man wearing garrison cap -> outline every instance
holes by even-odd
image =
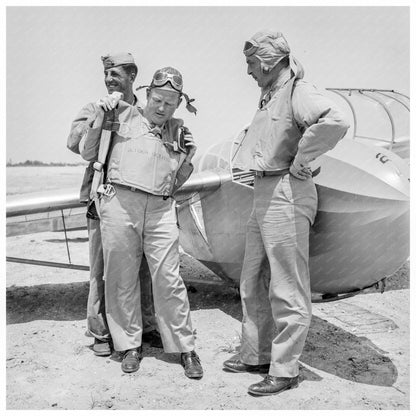
[[[312,312],[308,262],[309,254],[309,232],[317,211],[317,195],[309,163],[335,146],[345,134],[349,126],[333,102],[320,93],[315,87],[303,80],[304,71],[299,62],[294,58],[283,34],[272,30],[263,30],[255,34],[245,43],[243,52],[245,56],[248,74],[254,78],[261,90],[258,108],[253,120],[248,129],[238,157],[240,167],[254,172],[254,199],[252,212],[248,222],[245,255],[240,284],[243,314],[241,350],[239,354],[224,362],[224,369],[233,372],[259,372],[268,373],[262,381],[249,386],[248,392],[253,395],[272,395],[297,386],[299,381],[299,358],[302,352],[310,324]],[[261,266],[267,258],[271,275],[265,278]]]
[[[90,286],[87,307],[87,320],[88,334],[94,337],[94,343],[92,349],[96,355],[107,356],[111,354],[111,336],[106,317],[104,282],[103,278],[104,274],[103,252],[99,218],[94,203],[90,199],[90,191],[94,172],[93,167],[94,162],[97,158],[97,148],[84,148],[82,139],[93,129],[95,124],[100,124],[98,119],[107,111],[112,110],[117,103],[112,94],[121,93],[125,102],[133,106],[138,106],[138,101],[133,92],[133,84],[137,75],[138,69],[131,54],[123,52],[119,52],[101,57],[104,68],[104,80],[108,94],[94,103],[90,103],[83,107],[73,122],[67,142],[67,147],[77,154],[81,153],[84,159],[91,161],[86,170],[80,192],[80,199],[82,203],[88,204],[87,221],[89,240],[90,277]],[[146,261],[143,261],[140,270],[140,274],[144,331],[143,340],[158,348],[162,347],[160,336],[156,328],[150,276]],[[102,129],[97,128],[98,137]]]

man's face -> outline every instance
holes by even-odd
[[[107,88],[108,93],[110,94],[114,92],[120,92],[126,95],[132,88],[133,82],[134,80],[132,76],[128,74],[122,66],[117,66],[104,71],[105,80],[105,84]]]
[[[158,89],[159,88],[154,88],[149,91],[147,98],[147,103],[144,112],[145,116],[148,120],[156,125],[161,125],[171,118],[178,107],[180,103],[179,93],[174,91]]]
[[[247,68],[247,73],[253,77],[257,82],[257,83],[260,88],[265,88],[273,81],[270,73],[265,74],[262,69],[260,60],[256,56],[252,55],[246,58]]]

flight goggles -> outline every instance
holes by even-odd
[[[249,41],[246,41],[244,45],[243,52],[245,55],[246,56],[250,56],[254,54],[256,52],[260,45],[255,41],[253,40]]]
[[[152,82],[152,86],[160,87],[165,85],[169,82],[174,89],[179,92],[182,92],[183,85],[183,81],[181,76],[176,74],[172,74],[164,71],[157,71],[154,75]]]

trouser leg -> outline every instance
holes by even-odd
[[[127,190],[117,190],[117,194],[110,198],[103,198],[100,205],[105,273],[105,290],[107,319],[115,350],[122,351],[141,346],[142,328],[140,282],[138,275],[142,254],[142,243],[141,239],[143,219],[143,208],[139,206],[142,201],[137,199],[135,194]]]
[[[191,322],[190,309],[186,288],[179,273],[179,236],[172,199],[165,200],[155,196],[149,196],[149,200],[144,231],[144,252],[147,259],[152,277],[155,310],[158,324],[165,352],[187,352],[194,350],[194,339]]]
[[[90,334],[96,338],[104,341],[110,339],[110,334],[106,318],[104,288],[104,267],[102,245],[99,220],[87,219],[88,235],[89,241],[90,280],[87,307],[87,327]]]
[[[308,262],[309,252],[309,231],[315,215],[317,202],[315,188],[312,181],[301,181],[286,174],[276,185],[265,183],[264,188],[259,190],[259,217],[260,228],[264,245],[270,265],[270,279],[269,298],[277,333],[271,345],[271,364],[269,373],[274,376],[283,377],[293,377],[299,374],[298,361],[303,349],[307,335],[312,315]]]
[[[153,299],[152,286],[151,276],[147,261],[145,256],[143,256],[140,267],[139,275],[140,281],[141,297],[142,313],[143,329],[143,333],[146,333],[156,329],[157,327],[155,315],[154,303]]]
[[[274,323],[268,298],[268,264],[259,227],[255,215],[255,210],[254,208],[247,225],[247,232],[245,254],[240,284],[240,290],[243,314],[242,327],[242,340],[240,352],[240,357],[243,362],[250,365],[267,364],[270,360],[270,348],[273,337]]]

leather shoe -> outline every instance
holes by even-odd
[[[240,373],[245,372],[252,372],[267,373],[269,370],[270,364],[254,365],[250,365],[243,363],[240,359],[238,355],[237,355],[224,362],[223,365],[224,369],[228,371]]]
[[[111,346],[109,341],[103,341],[96,338],[94,340],[94,345],[93,343],[92,349],[95,355],[100,356],[107,356],[111,355]]]
[[[189,378],[193,378],[198,379],[202,378],[203,374],[203,370],[200,361],[199,357],[194,350],[190,352],[181,353],[181,364],[185,370],[185,375]]]
[[[289,389],[294,388],[298,386],[298,376],[291,378],[281,377],[277,377],[268,375],[260,382],[249,386],[248,391],[250,394],[258,396],[274,395]]]
[[[163,348],[163,345],[160,334],[157,330],[153,330],[142,334],[142,342],[144,343],[148,343],[151,347],[158,348]]]
[[[126,373],[130,373],[135,372],[139,369],[141,360],[142,358],[142,349],[143,348],[139,347],[138,348],[130,349],[125,351],[121,365],[122,371]]]

